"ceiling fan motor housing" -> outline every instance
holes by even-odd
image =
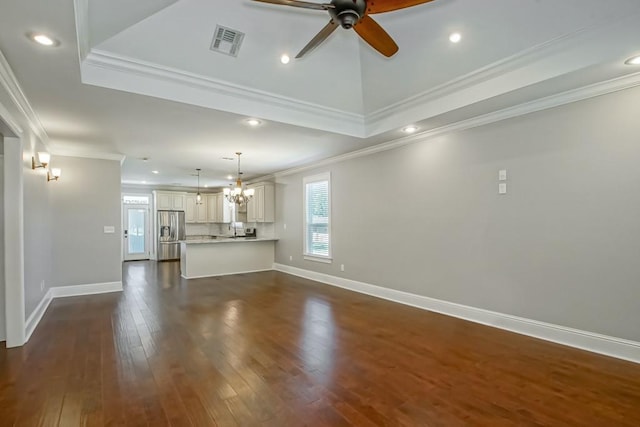
[[[346,29],[351,29],[364,15],[366,8],[366,0],[332,0],[331,4],[335,7],[328,10],[333,20],[339,22],[342,27]]]

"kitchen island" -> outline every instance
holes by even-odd
[[[246,238],[242,237],[232,238],[222,238],[195,240],[187,240],[181,241],[181,251],[180,266],[181,276],[187,279],[225,275],[260,271],[271,270],[274,262],[275,244],[276,238]]]

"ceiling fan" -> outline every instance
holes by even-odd
[[[333,0],[329,3],[316,3],[294,0],[253,0],[261,2],[303,8],[328,11],[331,17],[329,23],[296,55],[296,59],[300,58],[323,42],[337,28],[338,24],[345,29],[354,29],[362,39],[366,41],[369,45],[386,57],[392,57],[398,50],[398,46],[385,30],[373,19],[368,15],[388,12],[429,2],[434,0]]]

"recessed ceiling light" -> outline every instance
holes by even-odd
[[[640,65],[640,55],[637,55],[626,60],[625,63],[625,64],[630,65]]]
[[[155,174],[159,174],[159,171],[155,170],[153,170],[152,173]]]
[[[146,184],[147,182],[148,181],[143,181],[145,180],[141,181],[142,184]]]
[[[253,118],[251,119],[247,119],[246,121],[248,125],[252,127],[256,127],[260,125],[261,123],[261,121],[257,119],[253,119]]]
[[[42,33],[31,33],[28,35],[30,39],[36,42],[41,45],[49,47],[57,46],[59,43],[58,41],[47,35]]]
[[[452,43],[456,43],[460,42],[462,37],[460,33],[456,32],[455,32],[451,34],[450,33],[449,39]]]
[[[204,188],[208,188],[208,184],[207,186],[205,183]]]
[[[281,63],[286,65],[287,64],[290,62],[290,58],[287,54],[283,54],[280,58]]]
[[[234,179],[233,178],[233,176],[231,175],[227,175],[227,179],[230,180]]]
[[[417,131],[418,129],[418,127],[414,125],[410,125],[403,128],[402,131],[406,133],[413,133]]]

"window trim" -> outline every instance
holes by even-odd
[[[303,207],[302,211],[303,217],[303,259],[323,263],[332,263],[332,217],[331,188],[331,176],[330,172],[325,172],[317,174],[303,177],[302,193]],[[307,186],[308,184],[322,181],[327,181],[328,183],[327,195],[328,199],[328,222],[327,226],[328,232],[328,255],[326,256],[310,253],[307,251],[308,245],[308,237],[307,210],[308,206],[307,199]]]

